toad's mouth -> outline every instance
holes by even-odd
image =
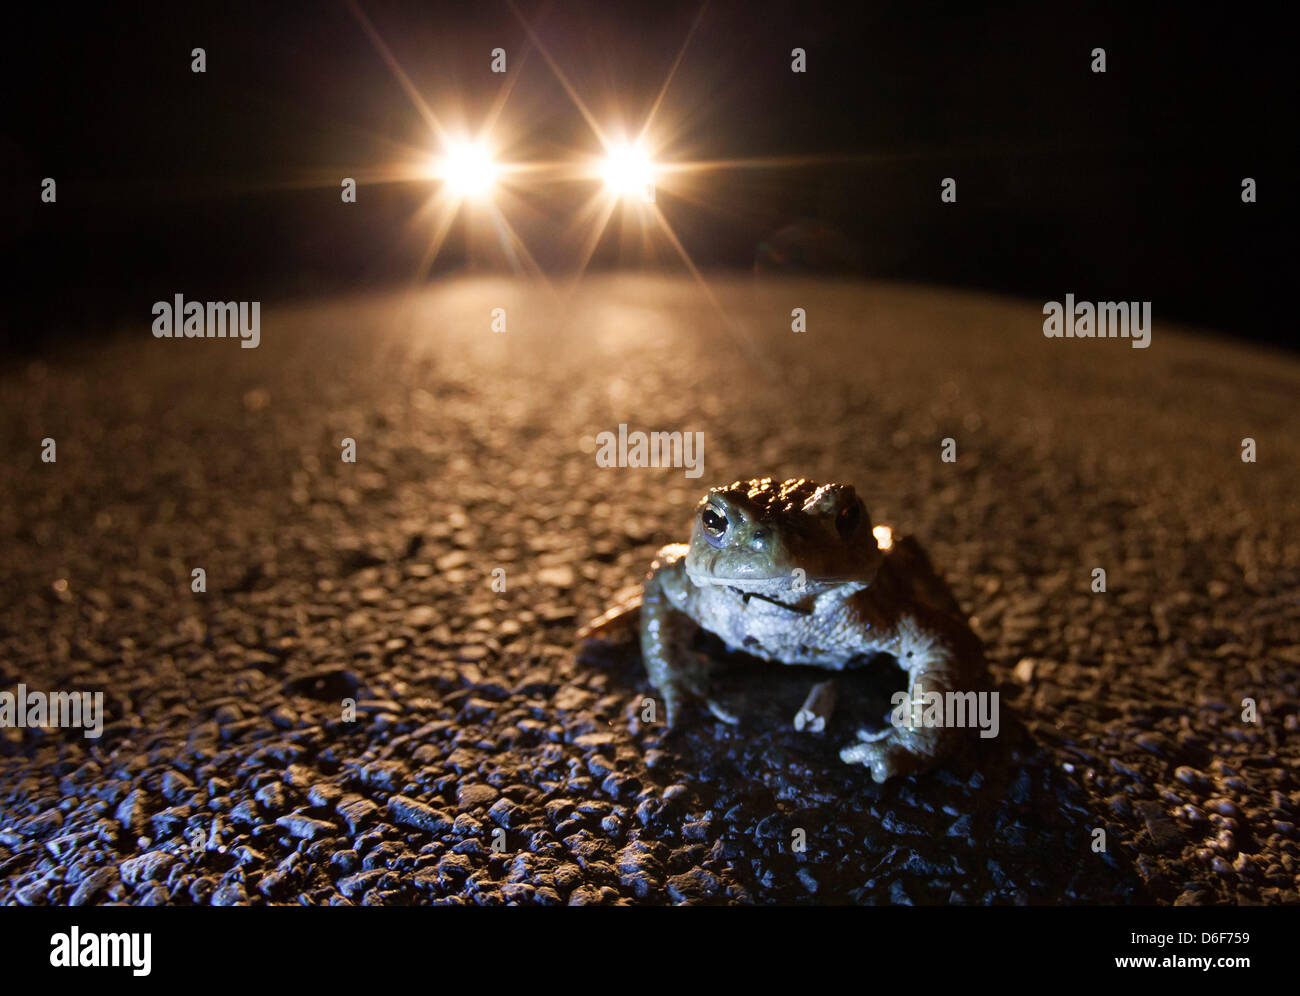
[[[726,586],[728,590],[739,595],[746,606],[753,598],[774,605],[791,612],[808,615],[812,614],[813,610],[812,606],[806,606],[769,597],[758,592],[748,591],[732,586]]]

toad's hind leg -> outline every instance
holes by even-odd
[[[886,563],[891,574],[902,589],[902,597],[911,602],[937,612],[958,616],[962,616],[963,612],[949,586],[936,572],[928,556],[913,537],[906,536],[896,541],[886,557]]]
[[[624,634],[639,631],[642,591],[641,586],[618,592],[610,608],[598,617],[579,628],[575,638],[580,641],[591,640],[615,640],[623,638]]]

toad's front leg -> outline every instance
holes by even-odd
[[[927,724],[924,714],[913,710],[912,703],[934,691],[946,702],[949,692],[963,694],[977,691],[972,684],[981,650],[977,638],[958,620],[946,614],[919,607],[899,617],[879,647],[893,654],[908,676],[907,700],[891,711],[889,728],[876,734],[858,733],[859,741],[841,750],[842,761],[865,764],[878,784],[893,776],[908,775],[930,768],[962,741],[969,732],[945,722]]]
[[[660,548],[644,584],[640,614],[640,637],[642,653],[650,683],[663,695],[668,728],[672,728],[679,717],[683,703],[692,697],[703,700],[717,718],[735,724],[739,719],[709,697],[710,666],[707,659],[691,650],[691,642],[699,628],[687,611],[695,592],[685,572],[685,557],[689,548],[683,544],[674,544]]]

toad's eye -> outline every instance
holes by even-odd
[[[728,523],[726,518],[711,507],[706,507],[701,514],[701,521],[706,538],[713,542],[720,541],[727,529]]]
[[[843,508],[838,514],[836,520],[836,528],[840,536],[846,540],[852,536],[860,525],[862,515],[860,506],[856,503]]]

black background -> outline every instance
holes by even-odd
[[[760,242],[800,218],[845,246],[822,269],[1006,291],[1029,297],[1152,300],[1155,317],[1193,322],[1234,335],[1294,345],[1285,296],[1291,269],[1291,152],[1294,140],[1294,61],[1278,14],[1235,5],[1212,12],[1184,5],[1121,10],[1088,4],[818,4],[749,1],[709,3],[663,106],[673,154],[683,158],[807,157],[805,165],[728,170],[699,204],[664,194],[659,205],[702,270],[752,270]],[[192,299],[282,299],[410,281],[429,239],[410,222],[432,190],[429,181],[363,185],[356,205],[340,204],[338,180],[388,163],[403,149],[433,148],[431,134],[346,4],[134,4],[120,8],[49,5],[20,16],[7,33],[3,224],[10,257],[4,336],[11,345],[42,347],[67,334],[148,322],[151,302],[180,292]],[[362,7],[440,119],[476,127],[504,82],[489,72],[490,50],[505,47],[519,75],[500,120],[506,161],[561,160],[599,148],[581,115],[536,50],[522,56],[528,36],[506,3],[367,3]],[[700,9],[697,3],[524,3],[519,8],[599,120],[640,124]],[[538,183],[511,219],[544,271],[562,274],[576,256],[560,239],[591,185]],[[433,276],[473,264],[458,226],[433,268]],[[597,249],[593,269],[629,264],[613,231]],[[946,175],[958,179],[958,204],[940,204],[939,183]],[[808,73],[790,73],[790,49],[808,51]],[[58,204],[40,203],[40,181],[58,180]],[[1244,176],[1258,181],[1258,204],[1240,202]],[[207,49],[207,74],[189,71],[194,46]],[[1092,48],[1106,48],[1108,72],[1090,72]]]

